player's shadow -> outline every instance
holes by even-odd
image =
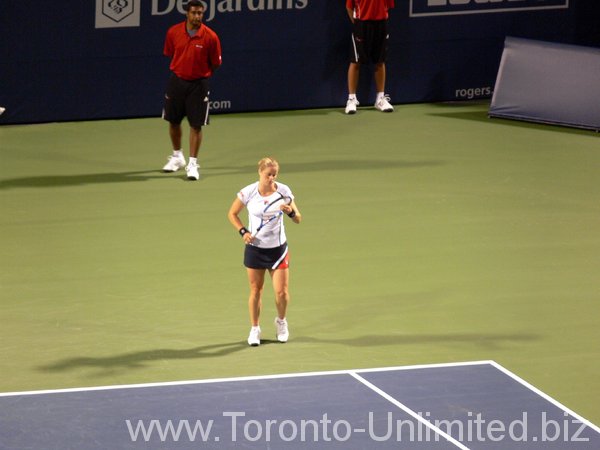
[[[445,345],[470,345],[484,348],[488,350],[501,348],[506,345],[513,344],[516,342],[527,342],[539,340],[540,336],[527,333],[505,334],[465,333],[456,333],[454,334],[421,334],[403,335],[397,334],[375,335],[366,335],[349,338],[331,339],[318,338],[307,336],[301,336],[295,339],[293,342],[315,344],[334,344],[358,347],[371,347],[405,345],[434,344]]]
[[[226,343],[214,344],[184,349],[159,349],[137,352],[126,353],[103,357],[81,357],[69,358],[49,364],[38,366],[37,370],[44,372],[60,372],[85,368],[96,369],[103,375],[121,370],[143,369],[158,361],[196,359],[222,357],[250,348],[244,340]],[[405,345],[432,344],[451,345],[471,345],[485,348],[486,350],[495,349],[517,342],[526,342],[538,340],[538,335],[524,333],[510,334],[459,333],[449,334],[397,335],[393,334],[377,335],[366,335],[349,338],[320,338],[309,336],[298,336],[285,345],[304,344],[326,344],[343,345],[357,347],[379,347]],[[274,340],[262,339],[261,347],[272,344],[283,345]]]
[[[248,348],[248,344],[244,341],[237,341],[228,343],[214,344],[184,349],[158,349],[145,351],[126,353],[103,357],[78,357],[65,359],[57,362],[36,367],[39,371],[48,372],[57,372],[90,368],[97,369],[106,372],[112,372],[121,369],[143,369],[155,362],[169,360],[179,360],[222,357]]]
[[[0,180],[0,190],[15,188],[30,188],[63,187],[81,186],[92,184],[120,183],[125,182],[142,182],[157,178],[166,177],[161,171],[155,170],[146,170],[142,171],[115,172],[90,174],[66,175],[53,175],[17,178]]]

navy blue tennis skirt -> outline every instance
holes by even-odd
[[[289,255],[287,243],[286,243],[278,247],[270,248],[262,248],[247,244],[245,247],[244,258],[244,264],[247,268],[258,269],[281,269],[289,267]]]

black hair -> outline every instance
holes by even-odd
[[[185,8],[186,11],[189,11],[190,7],[201,7],[204,9],[204,3],[198,0],[190,0],[187,4]]]

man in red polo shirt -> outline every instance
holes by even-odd
[[[174,172],[185,167],[188,180],[198,180],[200,176],[197,159],[202,140],[202,126],[209,124],[209,79],[213,73],[221,64],[221,45],[217,34],[203,23],[204,5],[201,1],[193,0],[186,4],[186,20],[171,27],[167,32],[164,47],[164,55],[171,58],[170,69],[172,73],[168,83],[162,117],[169,122],[169,133],[173,149],[173,153],[163,168],[163,172]],[[189,149],[189,159],[187,167],[181,144],[182,136],[181,123],[186,116],[190,126]]]
[[[359,78],[361,64],[375,63],[374,77],[377,93],[375,108],[384,112],[392,112],[393,108],[384,92],[386,77],[386,68],[385,64],[387,53],[388,29],[387,25],[388,17],[388,10],[394,7],[394,0],[346,0],[346,6],[347,12],[353,25],[351,60],[348,71],[348,85],[349,95],[345,110],[346,114],[355,114],[359,104],[356,94]]]

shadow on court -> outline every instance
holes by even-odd
[[[160,170],[140,171],[73,175],[55,175],[28,177],[0,180],[0,190],[19,188],[36,188],[81,186],[95,184],[121,183],[128,182],[143,182],[155,179],[175,180],[188,182],[184,173],[180,172],[174,174],[164,173]],[[328,171],[377,170],[399,168],[422,168],[439,166],[445,164],[440,161],[403,161],[355,160],[349,161],[331,160],[325,161],[285,164],[284,169],[285,173],[294,173]],[[256,165],[246,165],[244,166],[214,167],[206,166],[201,169],[201,179],[217,176],[253,173],[256,169]]]
[[[55,175],[28,177],[0,180],[0,190],[15,188],[26,188],[31,187],[35,188],[79,186],[93,184],[99,184],[129,182],[142,182],[157,178],[164,178],[165,174],[158,170],[152,170],[148,171],[139,171],[74,175]]]
[[[527,342],[539,340],[540,336],[532,334],[491,334],[466,333],[462,334],[451,334],[435,335],[431,334],[415,335],[367,335],[344,339],[325,339],[303,336],[294,339],[294,342],[303,343],[313,343],[334,344],[361,347],[400,345],[431,344],[444,344],[453,345],[466,344],[473,345],[487,349],[496,349],[508,344],[516,342]]]
[[[266,345],[274,344],[283,345],[274,340],[262,339],[260,348],[255,349],[249,348],[245,341],[240,341],[202,346],[179,350],[169,349],[160,349],[128,353],[105,357],[80,357],[65,359],[49,365],[39,366],[38,370],[46,372],[56,372],[80,369],[86,367],[110,371],[120,369],[141,369],[157,361],[194,359],[223,357],[243,350],[258,351]],[[452,345],[465,344],[474,345],[488,349],[499,348],[505,345],[516,342],[526,342],[536,340],[540,337],[532,334],[466,334],[426,335],[367,335],[344,339],[326,339],[307,336],[300,336],[285,344],[291,346],[295,344],[333,344],[357,347],[374,347],[396,345],[409,345],[435,343]]]
[[[538,129],[542,128],[546,131],[550,131],[564,133],[568,134],[600,136],[599,133],[593,130],[588,130],[553,124],[506,118],[494,117],[489,117],[488,112],[489,104],[462,102],[447,102],[431,105],[445,111],[443,112],[426,113],[431,116],[479,122],[487,122],[491,124],[498,124],[509,125],[512,127],[528,129]],[[473,105],[479,106],[483,109],[477,111],[471,110],[464,111],[466,108],[473,107]]]
[[[225,356],[248,348],[248,344],[243,340],[234,342],[202,346],[179,350],[171,349],[160,349],[138,352],[126,353],[113,356],[101,357],[79,357],[66,359],[50,364],[38,367],[38,370],[46,372],[55,372],[79,369],[85,367],[108,370],[112,370],[121,368],[130,369],[143,368],[152,363],[158,361],[195,359]]]

